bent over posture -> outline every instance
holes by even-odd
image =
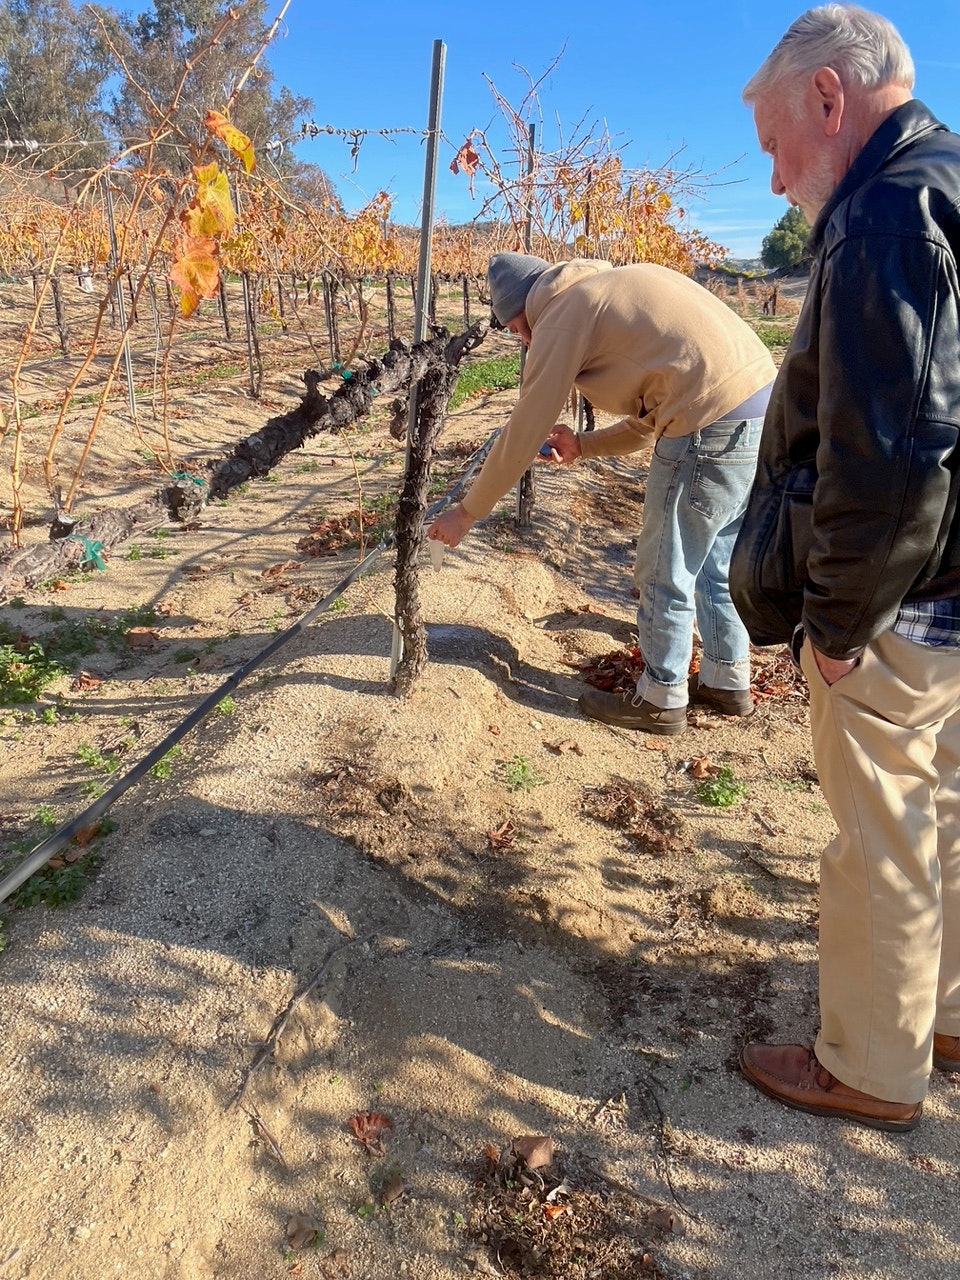
[[[654,442],[637,553],[638,643],[645,664],[635,691],[620,696],[591,689],[578,703],[586,715],[620,727],[675,735],[685,729],[688,695],[730,715],[750,713],[748,638],[729,597],[729,559],[754,471],[761,424],[775,370],[769,355],[752,330],[716,297],[680,273],[650,263],[614,268],[598,260],[574,260],[552,266],[538,257],[504,252],[490,259],[488,274],[494,316],[529,348],[518,402],[465,500],[432,523],[428,536],[453,547],[521,477],[546,441],[556,461],[627,454]],[[602,430],[578,435],[555,423],[574,385],[599,410],[621,415],[620,421]],[[704,646],[698,681],[688,682],[695,615]]]
[[[820,1030],[814,1046],[747,1044],[740,1055],[743,1071],[764,1092],[799,1109],[891,1130],[909,1130],[919,1121],[931,1067],[960,1070],[960,282],[960,142],[911,93],[914,66],[903,40],[885,18],[853,6],[831,4],[809,10],[796,21],[746,87],[762,148],[773,157],[772,189],[803,209],[811,225],[814,262],[804,307],[775,386],[763,433],[757,478],[734,554],[730,579],[734,598],[753,640],[764,645],[793,638],[810,691],[812,735],[820,782],[840,832],[820,860]]]

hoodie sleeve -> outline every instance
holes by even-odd
[[[633,416],[621,420],[605,428],[580,434],[581,458],[586,459],[626,455],[653,445],[655,441],[652,429]]]
[[[539,449],[555,425],[566,403],[575,380],[583,365],[589,337],[589,324],[578,326],[552,326],[542,321],[533,332],[527,355],[519,397],[507,423],[494,445],[463,504],[466,511],[475,520],[484,518],[530,467]]]

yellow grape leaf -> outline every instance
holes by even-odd
[[[235,214],[231,200],[227,174],[214,162],[205,166],[194,166],[193,172],[197,182],[197,191],[190,204],[181,215],[180,220],[188,236],[195,238],[214,236],[230,232],[235,222]]]
[[[208,109],[204,121],[205,127],[223,141],[242,162],[247,173],[254,169],[256,162],[251,139],[234,126],[224,114]]]
[[[208,237],[187,239],[183,245],[183,250],[173,263],[168,277],[181,291],[180,307],[182,316],[186,319],[195,312],[201,298],[211,298],[217,295],[219,284],[219,267],[216,242]]]

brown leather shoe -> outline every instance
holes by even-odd
[[[763,1044],[754,1042],[744,1046],[740,1054],[740,1066],[746,1077],[767,1095],[796,1109],[817,1115],[844,1119],[884,1131],[901,1132],[913,1129],[921,1119],[923,1104],[890,1102],[862,1093],[842,1083],[820,1064],[812,1048],[800,1045]]]
[[[700,683],[699,673],[692,673],[688,681],[688,697],[691,704],[707,707],[717,713],[725,716],[747,717],[753,714],[755,707],[751,693],[749,689],[734,690],[716,689]]]
[[[934,1032],[933,1044],[933,1065],[941,1071],[960,1073],[960,1036],[949,1036]]]
[[[686,707],[665,709],[656,706],[638,696],[635,692],[613,693],[591,688],[584,691],[578,699],[578,707],[585,716],[613,726],[659,735],[678,735],[687,728]]]

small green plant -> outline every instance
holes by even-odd
[[[125,558],[129,561],[140,561],[142,558],[142,550],[139,544],[134,544],[129,549]]]
[[[735,779],[732,769],[727,765],[723,765],[715,776],[702,779],[696,783],[694,790],[696,796],[702,803],[715,807],[731,807],[747,794],[746,786]]]
[[[196,660],[199,656],[196,650],[186,647],[175,650],[172,656],[174,662],[182,664],[185,663],[190,663]]]
[[[0,643],[0,705],[10,705],[36,701],[47,686],[66,673],[65,667],[50,655],[40,640],[24,638],[12,643]]]
[[[236,707],[235,699],[229,695],[225,695],[216,705],[216,710],[221,715],[227,715],[232,714]]]
[[[170,536],[170,531],[166,529],[161,528],[153,531],[153,535],[156,544],[154,548],[151,552],[151,557],[157,559],[165,559],[177,553],[166,544]]]
[[[78,758],[89,767],[108,774],[116,772],[121,762],[119,756],[113,752],[104,753],[87,743],[82,743],[78,745],[76,753]]]
[[[26,600],[21,596],[14,596],[7,602],[10,609],[20,610],[26,608]]]
[[[57,827],[58,821],[55,810],[48,804],[44,803],[39,806],[30,819],[34,825],[42,830],[49,830]]]
[[[792,330],[783,326],[767,324],[761,324],[756,327],[757,335],[762,343],[770,350],[783,350],[788,346],[792,336]]]
[[[339,596],[330,606],[330,612],[337,612],[347,609],[347,600],[345,596]]]
[[[44,708],[41,714],[41,719],[44,724],[53,725],[57,723],[58,716],[56,707],[50,706]]]
[[[529,791],[544,783],[545,779],[536,772],[528,760],[520,755],[515,755],[512,759],[501,764],[501,780],[513,791],[525,790]]]
[[[162,757],[151,766],[150,770],[151,776],[159,780],[165,780],[170,776],[172,769],[172,762],[181,752],[181,745],[175,745]]]
[[[376,1215],[376,1208],[373,1203],[368,1201],[359,1205],[356,1211],[358,1217],[363,1221],[370,1221]]]

